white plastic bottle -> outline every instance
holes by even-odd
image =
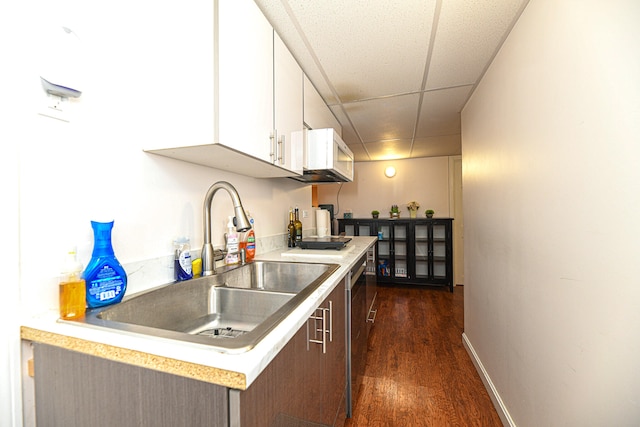
[[[227,238],[226,249],[225,264],[228,265],[238,264],[240,262],[239,249],[239,235],[234,226],[233,221],[233,217],[229,216],[229,221],[227,225]]]
[[[190,240],[186,237],[181,237],[174,240],[175,262],[174,260],[175,277],[176,281],[184,281],[193,278],[191,257],[190,252]]]

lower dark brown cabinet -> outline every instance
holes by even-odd
[[[139,427],[186,426],[219,427],[228,425],[228,391],[225,387],[100,358],[44,344],[34,343],[35,395],[36,425],[50,427]]]
[[[293,426],[299,427],[314,426],[342,426],[346,418],[345,404],[346,372],[346,343],[345,284],[343,279],[296,334],[246,391],[230,390],[231,426],[252,427]]]

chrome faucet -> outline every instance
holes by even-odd
[[[240,198],[237,191],[230,183],[223,181],[218,181],[210,187],[205,197],[203,210],[204,226],[204,242],[201,255],[202,261],[202,275],[205,276],[216,274],[215,265],[214,250],[211,242],[212,238],[211,227],[211,211],[212,201],[215,194],[219,189],[223,189],[227,191],[232,200],[234,207],[234,217],[233,222],[238,232],[249,230],[251,226],[242,206]]]

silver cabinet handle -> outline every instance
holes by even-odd
[[[285,143],[285,135],[281,135],[280,139],[278,142],[278,160],[282,166],[285,164],[285,149],[284,151]]]
[[[271,163],[275,164],[277,157],[277,130],[273,129],[270,136],[270,153]]]
[[[308,339],[307,344],[307,350],[311,349],[309,343],[313,343],[322,345],[323,354],[326,354],[326,344],[327,322],[326,309],[322,308],[317,308],[315,313],[307,319],[307,335]],[[313,339],[311,336],[309,329],[309,321],[311,321],[313,325]],[[318,321],[321,323],[321,327],[319,329],[317,326]],[[320,339],[318,339],[318,333],[320,333]]]
[[[332,302],[330,299],[329,303],[329,307],[326,309],[324,310],[328,311],[329,325],[329,331],[328,329],[329,337],[329,341],[332,342],[333,340],[333,334],[332,332],[333,328],[332,309]]]
[[[317,308],[314,314],[310,316],[307,322],[307,350],[310,351],[310,343],[313,343],[322,345],[322,350],[323,354],[326,354],[327,348],[327,341],[332,342],[333,335],[332,332],[332,301],[329,301],[329,308]],[[313,326],[313,337],[309,327],[309,322],[312,322]],[[321,322],[321,326],[319,329],[316,323]]]
[[[328,319],[326,315],[327,312],[326,309],[323,309],[322,328],[322,350],[323,354],[326,354],[327,344],[327,339],[326,341],[327,333],[327,329]]]
[[[374,323],[377,315],[377,310],[372,309],[375,305],[376,300],[377,296],[377,292],[374,296],[373,299],[369,308],[369,312],[366,321],[369,322]]]

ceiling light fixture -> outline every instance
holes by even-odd
[[[396,174],[396,169],[392,166],[390,166],[385,169],[384,173],[387,178],[391,178],[395,176]]]

